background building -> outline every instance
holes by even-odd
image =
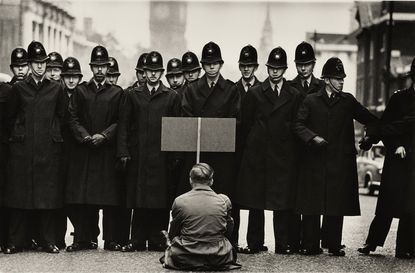
[[[75,18],[65,9],[68,4],[67,0],[58,2],[41,0],[0,0],[0,38],[0,68],[0,72],[8,72],[9,68],[11,51],[17,46],[21,46],[27,48],[27,45],[33,40],[41,41],[47,51],[57,51],[65,55],[71,54],[73,47],[72,36],[74,29]]]
[[[415,2],[411,1],[400,1],[388,2],[384,1],[382,2],[356,2],[356,19],[359,23],[358,27],[353,33],[357,38],[358,49],[357,62],[357,98],[372,111],[379,114],[383,111],[388,100],[391,95],[395,90],[406,87],[408,83],[407,78],[407,74],[412,60],[415,55],[415,48],[412,43],[415,39]],[[387,70],[388,56],[390,53],[390,70],[388,74]],[[391,28],[389,28],[390,13],[392,13],[393,23]]]

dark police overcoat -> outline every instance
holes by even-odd
[[[323,81],[316,78],[312,74],[310,85],[308,88],[308,90],[305,90],[303,85],[301,84],[301,80],[299,76],[297,75],[293,80],[289,81],[289,84],[293,87],[297,89],[303,96],[304,97],[308,95],[309,94],[315,93],[318,91],[325,85]]]
[[[299,176],[296,206],[299,213],[307,215],[360,215],[357,174],[354,126],[354,120],[371,127],[376,126],[377,118],[365,108],[349,93],[340,92],[331,102],[324,87],[317,92],[308,95],[304,100],[298,112],[293,132],[305,143],[309,143],[316,135],[323,137],[328,143],[326,148],[318,149],[308,144],[301,155],[301,161],[298,166]]]
[[[396,92],[391,97],[381,119],[381,137],[386,149],[385,159],[382,174],[379,194],[376,211],[376,215],[383,215],[393,217],[400,217],[406,213],[415,211],[414,199],[415,195],[415,182],[413,174],[415,167],[414,123],[415,111],[415,91],[413,87]],[[402,145],[406,151],[407,155],[403,160],[399,155],[395,155],[395,149]]]
[[[284,80],[279,96],[272,89],[268,78],[261,85],[251,88],[246,95],[243,101],[241,111],[241,127],[243,142],[243,155],[236,188],[235,201],[239,204],[250,208],[276,210],[293,209],[296,191],[296,174],[298,170],[297,159],[297,140],[293,135],[291,127],[295,118],[302,97],[298,90],[292,87]]]
[[[205,75],[198,80],[188,84],[184,88],[182,95],[182,112],[184,117],[199,117],[222,118],[237,118],[240,105],[240,96],[234,83],[220,76],[218,81],[214,87],[210,88],[207,83],[207,79]],[[236,177],[236,162],[234,153],[216,152],[211,153],[203,152],[200,155],[200,162],[204,162],[213,167],[215,174],[213,188],[217,193],[223,193],[229,196],[233,196],[233,189]],[[184,157],[183,170],[176,194],[179,195],[190,190],[189,177],[188,175],[191,168],[196,162],[196,153],[185,153]]]
[[[180,116],[180,97],[177,92],[168,88],[161,83],[154,94],[150,95],[147,85],[139,86],[125,91],[122,106],[120,110],[120,117],[118,129],[117,148],[117,153],[118,157],[122,157],[127,156],[131,158],[127,166],[126,176],[127,192],[127,206],[131,208],[170,208],[170,203],[171,197],[174,193],[170,192],[172,187],[171,182],[170,162],[171,158],[169,153],[161,151],[161,127],[162,117],[174,117]]]
[[[8,178],[6,186],[6,206],[21,209],[54,209],[62,207],[63,201],[62,145],[63,141],[61,130],[65,109],[64,95],[61,85],[45,78],[40,85],[36,84],[33,78],[29,76],[24,80],[14,84],[10,93],[8,104],[9,155],[8,166]]]
[[[7,100],[11,87],[11,85],[4,83],[0,83],[0,207],[2,207],[4,202],[4,196],[6,176],[7,144],[6,122],[7,118]]]
[[[118,123],[119,111],[119,106],[123,92],[120,86],[110,84],[106,82],[99,90],[92,79],[79,85],[73,94],[69,106],[69,123],[77,143],[72,152],[69,165],[66,189],[66,203],[73,204],[108,205],[119,205],[120,201],[120,183],[116,173],[116,132]],[[86,136],[92,136],[95,134],[102,134],[106,136],[106,140],[98,147],[93,147],[89,144],[81,143]]]

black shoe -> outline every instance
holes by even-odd
[[[413,258],[413,254],[409,252],[396,252],[395,257],[401,259],[409,259]]]
[[[121,245],[115,242],[111,241],[112,242],[105,242],[104,245],[104,250],[115,251],[121,251]]]
[[[247,246],[247,247],[241,249],[240,252],[240,253],[247,254],[255,254],[260,252],[259,248],[251,248]]]
[[[35,239],[32,239],[30,244],[29,246],[29,250],[33,250],[34,251],[39,249],[40,247],[38,243],[37,243]]]
[[[336,256],[341,257],[345,256],[346,253],[345,252],[343,249],[329,249],[328,252],[330,254],[333,256]]]
[[[57,246],[60,250],[62,250],[66,248],[66,243],[62,242],[64,243],[60,242],[62,243],[58,243]]]
[[[268,251],[268,247],[264,245],[262,245],[259,247],[259,251],[264,252]]]
[[[311,249],[303,248],[305,249],[301,249],[297,252],[299,252],[299,254],[308,256],[313,255],[318,255],[323,253],[323,250],[320,248]]]
[[[98,248],[98,247],[97,243],[93,242],[74,242],[73,244],[67,247],[66,246],[66,251],[69,252],[74,252],[82,250],[93,250]]]
[[[60,252],[58,247],[54,244],[48,244],[42,248],[45,252],[53,254],[58,254]]]
[[[5,253],[3,254],[13,254],[24,251],[22,249],[22,248],[14,246],[15,245],[9,245],[9,246],[5,248],[3,252]]]
[[[294,254],[294,252],[290,247],[282,248],[278,247],[278,249],[276,246],[275,251],[275,253],[278,254],[289,255]]]
[[[126,245],[121,248],[121,252],[128,252],[141,251],[145,251],[146,249],[145,245],[132,243],[130,243]]]
[[[365,244],[361,247],[357,249],[358,252],[366,255],[369,255],[371,251],[372,251],[372,252],[376,250],[376,246],[374,246],[370,244]]]
[[[328,249],[329,248],[328,244],[324,243],[326,242],[321,242],[321,247],[324,249]],[[347,245],[343,244],[339,247],[342,249],[346,248],[346,246]]]

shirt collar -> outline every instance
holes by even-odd
[[[220,74],[218,74],[217,78],[216,78],[213,80],[212,80],[207,77],[206,76],[208,86],[211,87],[211,84],[213,81],[214,85],[215,86],[216,86],[219,80]]]
[[[277,84],[273,83],[270,79],[269,81],[270,85],[272,90],[275,91],[275,89],[276,85],[278,89],[278,93],[280,93],[282,88],[283,82],[283,80],[282,80]]]
[[[98,83],[95,79],[94,77],[93,80],[93,81],[97,88],[98,89],[99,88],[98,84],[101,84],[102,87],[106,82],[106,80],[105,78],[102,82]]]
[[[253,78],[248,82],[244,80],[246,79],[241,78],[243,79],[241,81],[243,86],[246,91],[248,90],[247,83],[251,84],[250,85],[251,88],[254,84],[255,82],[255,77],[251,77]]]
[[[40,80],[36,80],[34,76],[33,75],[32,73],[31,76],[34,82],[38,85],[40,81],[41,84],[44,80],[45,78],[45,76],[44,74]]]
[[[149,91],[151,91],[154,87],[156,91],[157,91],[160,85],[160,82],[158,82],[156,86],[150,86],[147,82],[146,84]]]
[[[312,76],[310,74],[310,77],[304,80],[302,80],[300,79],[302,86],[304,86],[304,83],[307,82],[309,87],[310,85],[312,80]]]

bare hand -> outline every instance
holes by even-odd
[[[82,139],[82,143],[88,143],[92,140],[91,136],[87,135],[89,136],[87,136]]]
[[[131,158],[129,157],[124,156],[120,158],[120,161],[124,169],[125,169],[128,162]]]
[[[395,151],[395,154],[400,156],[403,160],[406,156],[406,151],[404,147],[403,146],[399,146]]]
[[[104,142],[105,138],[102,134],[96,134],[92,136],[92,143],[94,146],[98,146]]]
[[[315,146],[319,147],[323,147],[327,145],[328,143],[325,139],[319,136],[315,136],[312,140],[312,142]]]

